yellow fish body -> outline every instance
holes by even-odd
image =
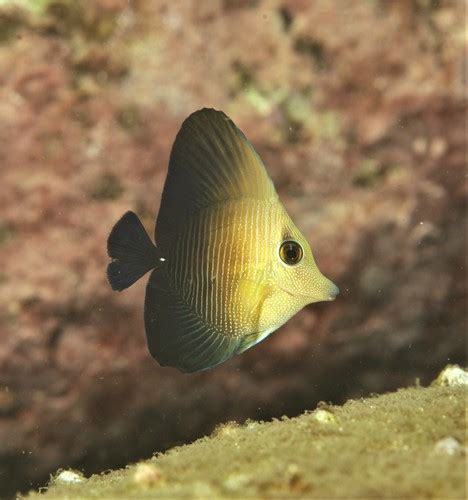
[[[154,268],[147,285],[145,303],[145,326],[149,350],[154,358],[162,365],[174,366],[188,373],[210,368],[251,347],[266,337],[307,304],[335,298],[339,289],[320,273],[315,263],[310,246],[285,211],[261,160],[245,136],[224,113],[209,109],[204,109],[190,115],[183,124],[177,136],[172,150],[157,223],[154,246],[136,215],[128,211],[114,227],[108,239],[108,253],[113,260],[108,267],[108,279],[113,289],[120,290],[128,287],[148,271]]]

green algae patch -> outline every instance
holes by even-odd
[[[228,423],[218,427],[212,435],[121,470],[85,478],[74,472],[70,476],[73,480],[67,481],[63,471],[57,474],[42,493],[32,492],[25,498],[120,498],[139,497],[165,498],[288,497],[319,498],[327,497],[460,498],[465,498],[466,422],[465,410],[468,392],[466,385],[434,385],[428,388],[414,387],[371,398],[349,401],[342,407],[326,405],[295,418],[285,418],[266,423],[248,422],[243,425]]]

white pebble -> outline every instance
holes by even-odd
[[[231,492],[236,492],[243,489],[250,483],[251,479],[248,475],[240,473],[236,473],[230,475],[224,480],[223,485],[225,489]]]
[[[468,385],[468,372],[457,365],[449,365],[441,372],[435,381],[436,385],[447,386]]]
[[[461,445],[457,440],[452,437],[447,437],[442,439],[437,442],[434,448],[437,453],[445,454],[451,456],[461,453],[463,451],[463,447]]]
[[[314,419],[319,422],[327,424],[334,424],[338,423],[338,419],[337,418],[334,414],[329,411],[322,409],[317,409],[319,410],[315,410],[312,414]]]
[[[54,478],[54,482],[57,483],[71,484],[72,483],[80,483],[84,481],[85,479],[81,473],[73,471],[74,470],[63,470]]]
[[[152,464],[146,463],[139,463],[135,468],[134,472],[133,477],[134,482],[140,486],[147,488],[153,487],[162,483],[163,481],[163,475],[160,469],[156,466]]]

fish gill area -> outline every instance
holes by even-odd
[[[434,472],[439,460],[429,452],[439,439],[459,437],[461,389],[414,388],[360,402],[359,398],[391,391],[414,384],[428,385],[448,362],[466,366],[467,299],[466,200],[466,4],[453,0],[315,0],[215,0],[191,2],[183,0],[0,0],[0,497],[44,486],[58,469],[81,471],[86,477],[126,465],[201,438],[192,448],[177,448],[139,472],[173,483],[173,474],[184,474],[185,488],[196,483],[202,488],[231,488],[261,493],[247,469],[264,462],[265,482],[278,473],[278,488],[313,489],[323,471],[330,480],[330,495],[351,469],[351,445],[362,458],[360,473],[365,477],[370,456],[352,433],[375,401],[378,417],[372,429],[385,434],[388,464],[402,485],[416,454]],[[312,246],[319,267],[342,291],[334,303],[309,305],[266,341],[214,370],[188,376],[157,365],[147,352],[143,322],[144,279],[122,294],[112,293],[106,280],[106,239],[113,224],[125,210],[134,210],[152,235],[173,139],[185,116],[202,107],[221,109],[235,120],[263,159],[286,208]],[[227,486],[205,482],[189,464],[192,451],[198,459],[219,441],[206,435],[222,436],[225,423],[225,443],[248,442],[253,427],[266,444],[277,430],[283,438],[284,462],[274,462],[273,447],[248,445],[234,477]],[[380,421],[411,431],[431,422],[436,429],[404,438],[422,441],[424,452],[392,440]],[[294,419],[323,400],[339,406],[350,399],[357,400],[333,411],[346,425],[316,423],[312,412]],[[317,461],[314,479],[302,472],[312,464],[314,445],[305,436],[324,434],[322,459],[343,456],[338,469]],[[444,466],[452,485],[431,483],[434,492],[460,492],[460,467]],[[426,422],[405,405],[394,422],[399,394],[402,405],[419,400]],[[109,475],[109,481],[136,474],[134,467]],[[457,425],[446,429],[443,415],[457,415]],[[94,475],[83,488],[106,480]],[[446,413],[435,404],[440,399],[452,409]],[[295,446],[304,458],[292,457]],[[228,459],[217,454],[219,467]]]

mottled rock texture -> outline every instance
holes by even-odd
[[[463,2],[414,0],[387,2],[376,0],[174,1],[72,0],[25,1],[0,8],[0,496],[44,483],[58,467],[76,467],[88,473],[122,465],[203,435],[222,422],[297,414],[323,400],[335,402],[432,378],[448,362],[465,364],[466,318],[466,220],[464,52],[466,48]],[[118,217],[129,208],[135,210],[152,232],[173,139],[183,118],[204,105],[225,110],[245,132],[263,158],[292,217],[311,242],[320,268],[343,290],[336,302],[309,306],[264,343],[215,370],[190,376],[158,367],[147,353],[142,322],[144,280],[124,293],[112,293],[105,279],[107,234]]]

